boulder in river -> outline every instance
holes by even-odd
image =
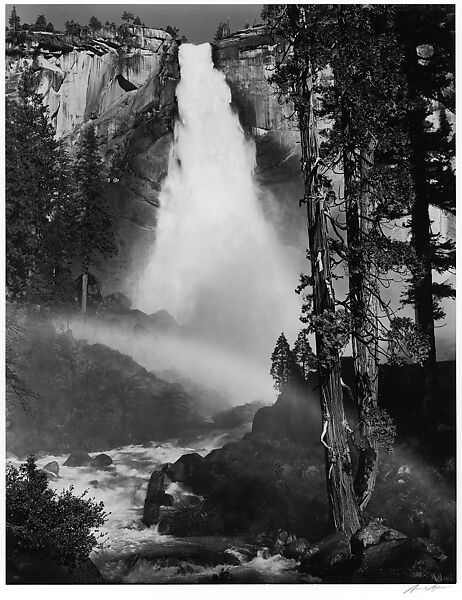
[[[181,482],[195,489],[200,488],[202,485],[206,473],[206,469],[203,457],[197,453],[182,455],[167,471],[169,478],[174,482]]]
[[[408,583],[437,583],[442,581],[441,570],[437,560],[428,552],[426,544],[421,540],[415,539],[385,541],[375,545],[371,545],[366,548],[359,567],[353,575],[353,583],[381,583],[385,584]]]
[[[103,468],[109,466],[113,464],[112,458],[109,455],[102,453],[92,458],[91,462],[91,466],[94,468]]]
[[[311,544],[304,538],[301,538],[288,542],[280,552],[285,558],[289,559],[300,560],[301,556],[310,548],[311,548]]]
[[[43,469],[44,470],[48,472],[52,473],[57,477],[59,474],[59,465],[57,461],[51,461],[44,466]]]
[[[147,525],[150,526],[159,521],[160,506],[172,506],[173,502],[173,497],[164,491],[165,485],[165,473],[161,471],[154,471],[151,476],[149,481],[147,493],[145,501],[142,521]]]
[[[352,570],[352,558],[350,542],[348,538],[345,534],[336,532],[326,537],[316,544],[308,548],[301,557],[300,564],[300,570],[328,582],[339,582],[348,580]]]
[[[92,458],[86,452],[82,451],[77,451],[71,453],[67,459],[63,464],[65,466],[73,467],[90,466]]]
[[[406,535],[396,530],[389,527],[380,519],[371,519],[371,521],[356,532],[351,539],[351,545],[353,553],[357,554],[361,554],[366,547],[377,544],[381,541],[388,541],[398,539],[406,539]]]

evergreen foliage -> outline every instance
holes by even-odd
[[[310,330],[308,328],[304,328],[299,332],[294,345],[294,350],[293,350],[296,362],[304,378],[307,379],[310,373],[317,368],[316,356],[309,341]]]
[[[72,19],[70,21],[66,21],[64,26],[65,28],[65,33],[68,35],[80,36],[83,27]]]
[[[10,15],[9,20],[10,31],[14,33],[16,33],[21,27],[20,19],[18,15],[17,14],[15,6],[14,5]]]
[[[128,11],[124,11],[121,17],[121,20],[129,24],[133,22],[135,17],[134,18],[134,14]]]
[[[274,388],[280,392],[283,392],[284,387],[290,383],[296,371],[296,364],[294,356],[290,348],[290,346],[283,332],[282,332],[278,339],[274,350],[271,357],[272,364],[271,365],[270,373],[274,381]]]
[[[82,272],[87,272],[91,262],[98,256],[112,256],[117,252],[112,229],[112,221],[107,202],[104,196],[104,186],[107,179],[94,126],[89,123],[80,134],[76,156],[73,168],[73,176],[76,186],[74,200],[75,206],[74,237],[74,250],[82,265]]]
[[[34,28],[35,31],[46,31],[47,24],[47,20],[43,14],[38,16],[35,23]]]
[[[102,28],[102,24],[97,17],[93,16],[92,16],[89,21],[89,26],[92,31],[96,31]]]
[[[447,117],[453,103],[454,60],[453,13],[451,7],[355,5],[267,5],[262,13],[281,50],[272,80],[276,83],[285,102],[292,101],[300,124],[302,142],[313,139],[314,121],[324,121],[322,145],[312,144],[302,161],[306,183],[318,176],[318,189],[304,194],[309,216],[320,195],[332,237],[328,247],[334,255],[332,266],[342,268],[349,281],[349,290],[345,300],[334,300],[341,310],[327,313],[319,310],[321,295],[315,277],[328,251],[318,243],[317,253],[310,248],[312,276],[302,276],[298,292],[303,293],[305,302],[301,319],[307,326],[301,334],[300,345],[306,332],[315,334],[318,347],[316,361],[321,376],[323,369],[335,368],[336,361],[351,336],[356,376],[360,423],[358,448],[366,450],[360,456],[355,488],[362,509],[373,491],[377,467],[377,433],[388,421],[380,417],[380,426],[376,427],[379,353],[384,353],[392,361],[412,360],[430,367],[435,355],[433,318],[444,316],[437,301],[454,294],[448,284],[432,285],[432,267],[444,272],[453,265],[454,251],[452,242],[430,234],[429,203],[454,212],[454,135]],[[399,316],[389,302],[382,299],[382,289],[390,285],[396,273],[411,279],[406,301],[416,304],[417,324]],[[388,232],[396,219],[403,220],[411,216],[412,244],[395,240]],[[434,112],[436,100],[439,104],[439,122],[435,128],[427,120]],[[343,174],[343,186],[333,186],[332,172]],[[314,221],[309,218],[310,240],[314,233]],[[333,298],[333,290],[326,281],[328,295]]]
[[[30,457],[19,468],[11,464],[7,464],[6,483],[6,518],[8,530],[13,534],[20,550],[42,554],[54,560],[60,565],[72,569],[87,560],[92,549],[99,544],[100,535],[94,528],[103,525],[107,516],[103,505],[85,497],[86,493],[79,496],[74,495],[72,486],[59,494],[49,488],[46,474],[38,470],[34,457]]]
[[[25,71],[19,82],[17,96],[6,98],[6,199],[7,245],[6,252],[7,288],[10,300],[15,302],[45,304],[59,306],[73,301],[75,296],[72,267],[77,259],[85,270],[99,256],[110,256],[116,252],[110,213],[104,194],[106,175],[94,128],[91,124],[82,132],[75,157],[71,159],[61,144],[56,141],[42,97],[36,90],[36,83],[33,70]]]
[[[68,217],[69,183],[69,162],[64,151],[55,140],[53,127],[49,123],[47,110],[43,105],[41,95],[36,92],[36,82],[32,71],[27,71],[19,82],[17,99],[7,98],[6,107],[6,198],[7,246],[6,252],[7,286],[10,298],[19,301],[44,303],[63,298],[63,289],[69,282],[69,221]]]

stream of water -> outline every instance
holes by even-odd
[[[105,524],[100,530],[105,536],[102,548],[93,550],[91,557],[107,582],[116,583],[206,583],[214,581],[229,583],[274,583],[307,582],[307,577],[297,573],[297,562],[278,556],[270,556],[266,549],[249,544],[239,538],[209,537],[195,537],[181,538],[159,534],[157,526],[147,527],[141,521],[145,496],[150,475],[164,463],[174,462],[183,454],[199,450],[191,448],[183,448],[171,443],[152,443],[141,445],[130,445],[106,451],[113,461],[113,465],[102,469],[63,466],[68,455],[48,455],[39,457],[37,463],[39,468],[52,461],[59,462],[59,477],[48,484],[58,492],[73,486],[75,495],[88,490],[88,497],[104,503],[106,512],[110,513]],[[202,555],[208,556],[211,552],[234,557],[235,564],[203,564]],[[184,493],[178,484],[173,484],[167,491],[173,495]],[[209,438],[210,447],[198,451],[204,456],[217,445]],[[137,558],[152,553],[155,559]],[[11,462],[18,464],[18,459],[10,457]]]

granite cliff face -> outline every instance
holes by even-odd
[[[256,178],[263,190],[263,206],[277,230],[284,243],[294,248],[294,259],[299,265],[301,271],[304,267],[304,249],[306,245],[306,231],[298,201],[303,195],[303,186],[300,170],[300,143],[297,122],[293,115],[293,106],[279,98],[277,87],[269,82],[273,74],[280,49],[271,36],[266,33],[264,25],[237,32],[213,44],[213,55],[216,68],[223,71],[232,93],[232,102],[239,115],[244,130],[255,139],[257,158]]]
[[[125,29],[103,28],[90,36],[78,37],[56,33],[38,32],[7,41],[6,71],[6,91],[13,95],[22,72],[29,67],[34,68],[38,92],[42,94],[58,138],[64,140],[72,148],[83,125],[92,121],[103,141],[105,160],[110,168],[111,177],[107,187],[107,194],[114,216],[119,252],[116,258],[105,262],[95,273],[103,282],[105,294],[117,289],[131,295],[155,234],[158,195],[167,171],[176,108],[175,89],[179,74],[177,44],[166,31],[134,26]],[[268,201],[265,205],[272,218],[280,222],[282,235],[292,240],[291,215],[283,214],[284,202],[272,203],[271,198],[297,197],[302,193],[299,175],[298,134],[295,121],[290,118],[290,106],[279,102],[276,90],[268,81],[274,66],[277,48],[261,26],[232,35],[214,44],[215,66],[224,72],[232,92],[233,102],[246,132],[255,138],[257,154],[257,179],[267,191]]]
[[[107,186],[107,194],[113,214],[119,249],[118,256],[94,271],[103,282],[105,294],[115,289],[129,292],[136,279],[136,272],[154,238],[157,200],[162,181],[166,175],[176,107],[174,91],[179,76],[176,42],[163,30],[139,27],[132,27],[122,32],[114,29],[104,28],[91,37],[84,38],[59,34],[35,33],[25,39],[7,43],[6,74],[6,92],[14,95],[21,73],[31,66],[35,72],[38,92],[42,94],[58,138],[63,140],[72,148],[83,125],[91,120],[103,142],[104,157],[111,176]]]

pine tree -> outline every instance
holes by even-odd
[[[71,21],[66,21],[64,26],[65,28],[65,33],[68,35],[73,35],[78,36],[80,35],[82,30],[82,26],[78,23],[73,20],[69,20]]]
[[[39,15],[36,20],[34,27],[35,32],[36,31],[46,31],[47,21],[44,15]]]
[[[316,358],[309,341],[309,328],[303,328],[298,335],[294,345],[294,354],[295,360],[305,380],[309,377],[309,373],[316,369]]]
[[[435,310],[438,304],[438,296],[453,296],[454,292],[450,287],[439,289],[433,285],[432,267],[441,268],[441,258],[445,259],[446,266],[453,264],[454,254],[451,244],[438,248],[437,240],[432,237],[429,206],[433,204],[451,212],[455,211],[454,175],[452,165],[454,153],[453,141],[444,118],[439,131],[431,132],[427,118],[433,111],[433,102],[438,102],[445,110],[454,111],[455,48],[454,35],[454,7],[442,5],[432,6],[401,6],[397,12],[396,25],[404,52],[402,67],[407,79],[408,89],[407,99],[408,103],[407,117],[410,146],[411,173],[415,197],[412,208],[411,219],[412,243],[418,261],[411,284],[409,298],[414,304],[417,323],[429,340],[430,352],[422,367],[422,374],[425,382],[424,411],[428,411],[434,392],[436,361],[435,328]]]
[[[128,11],[124,11],[121,17],[121,20],[129,24],[129,23],[133,22],[134,18],[134,14]]]
[[[13,6],[13,8],[9,18],[9,22],[10,30],[11,32],[15,33],[19,31],[21,27],[20,19],[18,15],[17,14],[15,6]]]
[[[274,350],[271,357],[272,364],[271,365],[270,373],[274,381],[274,388],[280,392],[289,384],[294,373],[295,367],[295,361],[289,344],[283,332],[282,332],[278,339]]]
[[[89,26],[92,31],[96,31],[102,28],[102,24],[97,17],[93,16],[90,18],[89,25]]]
[[[51,242],[55,237],[62,246],[67,238],[65,222],[59,215],[65,196],[66,174],[69,170],[65,155],[54,137],[54,130],[49,122],[47,109],[43,105],[43,97],[36,92],[36,82],[32,71],[26,71],[20,81],[17,98],[7,98],[6,109],[6,203],[7,245],[6,256],[7,286],[11,300],[42,303],[52,301],[53,296],[58,290],[55,277],[58,271],[64,275],[64,263],[68,263],[60,249]]]
[[[108,205],[104,195],[105,169],[99,150],[98,142],[94,125],[88,124],[81,133],[73,171],[74,180],[77,187],[74,198],[74,204],[76,213],[74,225],[76,254],[81,264],[82,272],[82,312],[86,313],[86,299],[89,267],[98,255],[105,257],[114,255],[117,251],[112,228],[112,221]]]

